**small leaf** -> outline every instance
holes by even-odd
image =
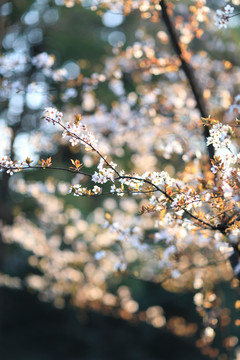
[[[27,157],[26,160],[25,160],[28,165],[30,165],[33,161],[29,158],[31,157]]]
[[[76,125],[80,125],[79,124],[82,119],[81,115],[79,113],[78,115],[74,115],[75,121],[74,121]]]
[[[208,118],[201,117],[201,119],[203,123],[204,126],[208,126],[215,125],[219,123],[220,122],[216,120],[209,115]]]
[[[51,166],[52,163],[51,162],[52,158],[51,157],[47,158],[47,159],[45,163],[47,167],[48,165],[48,167]]]
[[[76,168],[78,168],[82,165],[79,160],[76,160],[75,163]]]
[[[72,163],[76,168],[78,170],[80,170],[83,166],[82,162],[81,164],[80,161],[78,159],[74,161],[75,160],[71,159],[70,160]],[[72,167],[71,167],[69,168],[72,169],[76,169]]]

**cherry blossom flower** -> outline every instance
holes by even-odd
[[[224,8],[224,12],[227,14],[232,14],[234,11],[234,7],[233,7],[228,4],[228,6],[227,4]]]
[[[216,12],[216,20],[215,24],[219,29],[223,28],[227,28],[227,26],[229,22],[230,17],[228,16],[230,15],[234,12],[234,8],[229,5],[229,4],[224,7],[224,11],[219,9]]]
[[[71,137],[69,141],[70,142],[72,146],[76,146],[80,141],[80,140],[74,137]]]

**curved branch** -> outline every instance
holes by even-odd
[[[16,167],[12,168],[13,169],[13,170],[17,170],[17,172],[19,172],[23,170],[35,169],[50,170],[57,170],[64,171],[76,174],[80,174],[85,176],[92,177],[92,175],[84,172],[73,169],[73,170],[69,168],[56,167],[52,166],[45,166],[47,167],[41,166],[37,166],[39,165],[34,166],[28,165],[29,166],[18,167],[20,168]],[[0,165],[0,170],[3,169],[7,170],[11,168],[11,166],[8,166]]]
[[[53,121],[62,127],[66,132],[68,134],[74,138],[79,140],[86,145],[90,147],[93,151],[97,153],[99,157],[103,159],[103,160],[109,168],[111,168],[117,176],[120,176],[119,172],[109,163],[106,159],[92,144],[87,142],[76,134],[70,131],[59,121]]]
[[[116,179],[120,180],[118,179],[124,179],[124,178],[132,180],[142,181],[152,186],[158,191],[162,193],[170,202],[173,202],[174,200],[169,194],[154,184],[150,181],[142,178],[138,178],[133,176],[120,176],[120,177]],[[199,222],[203,225],[212,230],[219,230],[219,226],[215,226],[209,223],[204,221],[205,220],[200,219],[185,208],[182,208],[182,209],[186,215],[190,216],[193,219]]]

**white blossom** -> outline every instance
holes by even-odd
[[[42,118],[49,122],[53,122],[52,123],[54,126],[56,122],[61,122],[63,115],[63,113],[58,111],[56,108],[51,107],[47,107],[44,111],[42,115]]]
[[[228,16],[230,15],[234,12],[234,8],[229,5],[229,4],[224,7],[224,11],[219,9],[216,12],[216,20],[215,24],[219,29],[223,28],[227,28],[227,26],[229,22],[230,17]]]

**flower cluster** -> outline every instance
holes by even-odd
[[[157,186],[161,185],[166,187],[169,186],[173,185],[175,181],[176,180],[172,179],[166,171],[161,171],[163,172],[145,172],[142,176],[143,179],[149,181],[153,184]]]
[[[92,150],[96,147],[97,141],[94,136],[90,131],[89,133],[87,127],[84,123],[83,125],[79,120],[77,120],[73,123],[71,123],[67,122],[65,126],[63,125],[61,121],[63,116],[63,113],[58,111],[56,108],[51,107],[47,107],[44,111],[42,115],[42,118],[49,122],[53,123],[54,126],[57,122],[64,130],[61,137],[65,138],[67,136],[70,138],[69,141],[73,147],[80,143],[84,145],[85,145],[85,150]]]
[[[224,7],[224,11],[219,9],[216,12],[216,20],[215,24],[219,29],[223,28],[227,28],[228,23],[229,23],[230,15],[234,12],[234,8],[228,4]]]
[[[88,150],[93,150],[97,144],[97,140],[96,139],[92,133],[88,131],[87,126],[79,121],[74,121],[76,122],[72,123],[67,122],[65,126],[62,126],[64,129],[62,136],[64,139],[66,136],[70,137],[69,141],[73,147],[80,143],[84,145],[85,145],[85,150],[90,151]]]
[[[82,187],[82,186],[78,184],[70,187],[69,192],[74,194],[74,196],[79,196],[86,195],[90,196],[91,195],[100,195],[102,193],[102,189],[100,187],[96,186],[94,186],[92,190],[90,190],[86,187]]]
[[[50,122],[54,125],[61,122],[63,115],[63,113],[58,111],[56,108],[51,107],[47,107],[44,111],[42,115],[42,118],[47,121]]]
[[[115,163],[111,162],[108,164],[112,167],[107,168],[103,166],[105,162],[103,158],[101,158],[99,163],[97,167],[99,171],[97,172],[96,170],[92,177],[92,180],[93,182],[102,184],[108,182],[106,181],[111,180],[113,183],[114,181],[114,176],[115,172],[114,170],[117,165]]]
[[[212,144],[215,149],[217,150],[230,147],[229,146],[231,141],[232,129],[230,126],[221,124],[222,123],[218,123],[214,125],[213,125],[209,132],[210,132],[210,135],[207,140],[207,145],[208,145]]]
[[[26,162],[24,161],[12,161],[11,158],[6,157],[8,156],[2,156],[4,157],[0,158],[0,170],[2,170],[6,169],[6,171],[9,175],[13,175],[13,173],[21,171],[24,165],[26,165]]]
[[[202,203],[198,194],[194,194],[190,191],[189,190],[187,194],[184,193],[180,194],[179,194],[175,197],[171,205],[171,206],[174,210],[176,215],[181,215],[184,213],[184,209],[188,210],[188,211],[192,209],[193,205],[195,207],[199,207],[203,204]]]
[[[233,169],[231,167],[239,162],[240,154],[235,152],[236,150],[232,142],[233,131],[232,127],[228,125],[224,125],[218,122],[218,123],[213,125],[209,131],[210,135],[207,140],[207,145],[212,144],[217,154],[213,157],[211,170],[214,175],[219,171],[221,172],[221,177],[227,178],[231,178]]]
[[[117,188],[115,184],[113,184],[110,189],[110,192],[113,193],[114,193],[121,197],[124,195],[124,189],[123,184],[121,187]]]

